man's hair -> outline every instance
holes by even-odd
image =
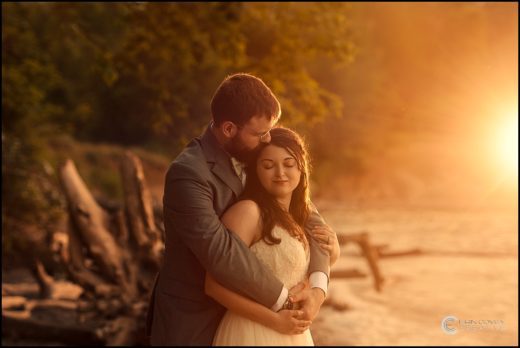
[[[214,123],[218,126],[225,121],[231,121],[236,124],[241,126],[245,124],[254,116],[263,116],[270,120],[274,118],[279,118],[281,113],[280,103],[267,85],[259,78],[246,73],[238,73],[226,77],[217,89],[211,101],[211,111]]]

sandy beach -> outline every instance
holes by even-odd
[[[516,210],[505,211],[489,210],[474,211],[458,209],[351,209],[332,204],[325,204],[321,210],[328,223],[341,233],[352,233],[364,230],[369,232],[372,242],[376,244],[388,243],[391,250],[418,248],[424,251],[423,255],[380,259],[380,267],[385,280],[382,293],[374,291],[371,277],[359,279],[333,279],[330,284],[330,295],[350,305],[347,311],[338,311],[329,306],[324,306],[312,326],[313,337],[317,345],[518,345],[518,214]],[[332,269],[357,268],[368,273],[366,261],[360,256],[358,246],[349,244],[342,248],[342,257]],[[449,334],[441,328],[442,319],[453,315],[458,321],[448,326],[456,329],[454,334]]]
[[[372,277],[353,279],[331,279],[328,296],[349,306],[346,311],[339,311],[330,306],[323,306],[311,329],[316,345],[370,346],[374,345],[403,346],[413,345],[434,346],[518,345],[518,211],[471,211],[447,209],[353,209],[333,203],[329,204],[317,204],[326,220],[338,233],[352,233],[368,231],[373,244],[389,244],[388,249],[395,251],[419,248],[425,252],[421,255],[386,258],[380,259],[379,264],[385,282],[381,293],[375,291]],[[342,256],[333,269],[355,268],[368,274],[368,266],[357,245],[349,244],[342,248]],[[3,273],[3,283],[16,283],[24,288],[29,295],[36,296],[37,286],[26,269]],[[472,326],[451,325],[457,328],[455,334],[447,334],[441,327],[442,319],[452,315],[464,323],[471,320]],[[64,282],[62,289],[68,296],[72,294],[77,297],[80,288],[68,282]],[[19,345],[23,342],[2,339],[3,343]],[[488,326],[489,320],[500,325]]]

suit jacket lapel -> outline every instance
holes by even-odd
[[[242,183],[232,167],[230,156],[223,148],[217,140],[210,128],[211,123],[206,129],[200,139],[201,145],[207,161],[211,167],[211,171],[225,183],[234,193],[238,197],[243,190]]]

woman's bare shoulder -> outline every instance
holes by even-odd
[[[261,213],[260,208],[257,203],[251,200],[240,200],[229,208],[222,217],[222,221],[227,228],[238,235],[247,245],[251,245],[257,239],[261,232]]]

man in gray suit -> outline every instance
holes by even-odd
[[[269,130],[277,123],[281,113],[279,102],[269,88],[257,77],[244,73],[228,76],[217,89],[211,103],[212,121],[203,134],[191,141],[171,164],[166,174],[164,197],[165,251],[163,264],[156,279],[151,299],[147,321],[147,329],[152,345],[211,345],[217,328],[226,309],[204,293],[205,271],[209,273],[224,286],[253,300],[275,311],[290,307],[289,290],[275,277],[266,268],[239,238],[222,224],[219,218],[225,210],[237,201],[243,189],[246,174],[241,172],[241,163],[245,162],[261,142],[270,142]],[[309,269],[309,287],[300,290],[296,297],[302,299],[304,317],[312,320],[318,312],[327,292],[329,269],[329,256],[311,238],[311,261]],[[306,228],[324,223],[318,213],[314,211]]]

